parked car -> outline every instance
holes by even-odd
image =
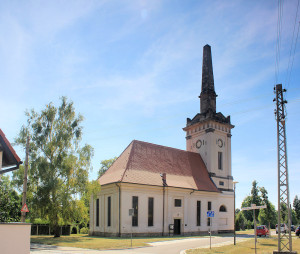
[[[269,235],[269,231],[267,227],[264,225],[259,225],[261,226],[257,226],[256,231],[256,235],[260,237],[263,235],[265,236]]]
[[[291,231],[295,232],[296,227],[293,225],[291,225]]]
[[[289,230],[286,224],[280,224],[280,232],[283,233],[287,233]],[[276,224],[276,234],[278,234],[278,224]]]
[[[300,238],[300,224],[295,231],[296,236],[299,236]]]

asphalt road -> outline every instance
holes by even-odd
[[[101,251],[88,249],[84,249],[68,247],[64,247],[52,246],[36,244],[31,244],[31,248],[30,253],[33,254],[175,254],[184,253],[184,250],[194,248],[210,248],[210,241],[209,237],[202,237],[200,238],[192,238],[168,241],[149,243],[150,247],[144,247],[128,249],[116,250],[107,250]],[[226,245],[233,244],[233,237],[212,237],[212,245],[213,247]],[[239,236],[236,241],[242,241],[250,237],[248,236]]]

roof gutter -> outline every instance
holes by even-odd
[[[21,160],[20,163],[19,162],[16,166],[12,167],[2,170],[0,170],[0,175],[6,173],[19,169],[19,165],[23,163]]]

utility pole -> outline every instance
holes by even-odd
[[[290,217],[291,213],[290,209],[289,192],[288,168],[287,159],[286,134],[286,127],[285,129],[286,118],[285,105],[287,102],[283,97],[283,92],[286,92],[286,89],[282,89],[282,84],[277,84],[274,90],[277,98],[273,100],[277,102],[276,103],[275,117],[277,122],[277,136],[278,170],[278,231],[278,252],[274,251],[273,253],[284,253],[288,252],[292,253],[292,248],[291,225],[291,221]],[[287,213],[285,217],[287,218],[288,226],[288,232],[281,232],[281,216],[284,211],[281,208],[281,204],[285,205],[287,209]]]
[[[22,209],[26,203],[26,198],[27,186],[27,182],[28,166],[29,148],[29,144],[30,138],[31,137],[27,136],[26,149],[25,166],[24,171],[23,188],[22,206]],[[26,212],[21,212],[21,222],[25,223]]]

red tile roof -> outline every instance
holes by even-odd
[[[98,180],[101,185],[117,182],[131,183],[151,185],[162,186],[162,180],[161,173],[166,173],[166,180],[167,186],[192,189],[197,190],[219,192],[219,191],[209,176],[207,169],[200,155],[201,154],[182,150],[134,140],[129,145],[107,171]]]
[[[16,165],[22,163],[19,157],[16,153],[15,151],[6,137],[2,130],[0,128],[0,144],[2,145],[4,152],[2,164],[3,163],[2,167],[3,166],[11,166]]]

